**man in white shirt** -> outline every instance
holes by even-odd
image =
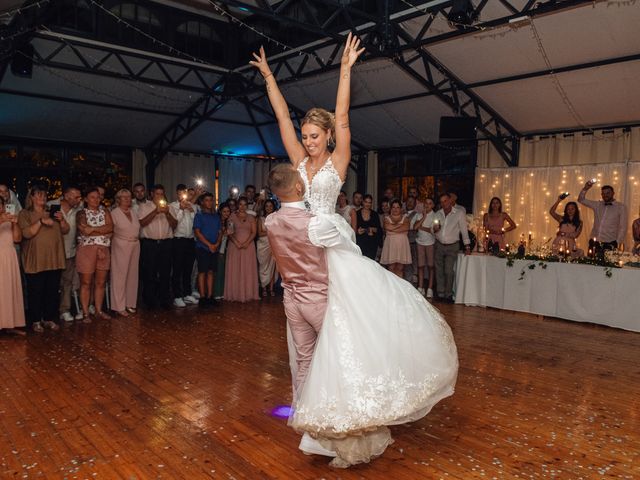
[[[590,236],[590,248],[601,252],[618,248],[623,242],[626,235],[627,227],[627,210],[625,205],[615,200],[613,187],[606,185],[601,188],[601,201],[589,200],[585,198],[588,190],[592,188],[593,184],[590,179],[585,185],[581,191],[577,201],[594,211],[594,224]],[[592,243],[594,238],[597,244]]]
[[[415,198],[415,211],[420,214],[424,213],[424,203],[418,200],[418,191],[417,187],[409,187],[407,196],[407,200],[410,196]],[[405,201],[402,206],[403,212],[407,212],[408,210],[407,205],[407,201]]]
[[[256,200],[256,187],[250,184],[245,186],[245,191],[244,195],[247,199],[247,213],[253,216],[257,216],[259,204]]]
[[[140,183],[133,184],[132,190],[134,199],[133,198],[132,208],[137,215],[140,205],[148,201],[144,184]]]
[[[165,197],[165,191],[163,185],[156,185],[151,190],[152,196],[151,201],[141,202],[138,206],[138,216],[141,227],[141,266],[143,281],[143,299],[147,307],[151,309],[158,307],[169,308],[172,304],[170,295],[171,279],[171,255],[173,232],[177,225],[177,221],[171,213]]]
[[[82,207],[82,198],[80,190],[77,187],[69,186],[64,189],[61,197],[48,203],[49,207],[53,205],[60,206],[60,210],[64,218],[70,227],[68,233],[63,235],[66,262],[65,269],[61,275],[60,288],[60,303],[59,307],[60,319],[70,323],[74,318],[71,314],[71,297],[73,290],[79,289],[79,281],[77,275],[75,261],[76,252],[77,232],[76,217],[77,213]],[[82,311],[77,311],[75,319],[80,321],[83,317]]]
[[[192,272],[195,259],[195,243],[193,229],[193,223],[196,212],[194,206],[188,199],[188,190],[186,185],[179,183],[176,187],[176,200],[169,205],[170,214],[177,220],[177,225],[174,230],[172,245],[172,283],[174,300],[173,304],[177,307],[184,307],[188,304],[197,304],[198,300],[191,295],[192,290],[191,285]]]
[[[461,210],[464,215],[466,215],[466,208],[463,206],[457,203],[458,198],[457,194],[453,191],[449,191],[448,193],[450,198],[451,198],[452,204],[452,208],[459,210]]]
[[[436,285],[438,297],[449,303],[453,303],[453,288],[455,264],[460,250],[459,241],[461,235],[465,248],[465,254],[470,254],[470,243],[467,224],[466,215],[462,210],[453,208],[450,194],[441,194],[440,199],[441,208],[435,215],[433,229],[435,233],[436,241],[435,257]]]

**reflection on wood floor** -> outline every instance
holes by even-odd
[[[306,456],[297,450],[299,437],[271,410],[290,401],[290,386],[282,305],[279,297],[244,305],[227,303],[216,309],[203,311],[193,307],[163,313],[140,312],[130,319],[97,320],[91,325],[73,324],[58,331],[19,337],[0,333],[0,478],[121,479],[388,479],[561,479],[640,478],[640,334],[516,313],[454,305],[440,305],[456,336],[461,365],[456,394],[437,405],[427,417],[413,424],[392,428],[396,441],[378,461],[343,471],[330,470],[324,458]]]

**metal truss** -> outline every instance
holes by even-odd
[[[270,56],[271,66],[281,85],[338,69],[340,64],[340,52],[346,30],[356,31],[367,47],[366,60],[383,57],[390,58],[405,72],[425,87],[425,92],[414,97],[435,95],[456,113],[480,118],[479,129],[494,145],[509,165],[517,165],[518,139],[520,134],[471,90],[478,85],[466,85],[429,54],[425,47],[433,43],[447,40],[482,29],[503,26],[520,17],[544,15],[590,3],[594,0],[569,0],[516,2],[512,0],[498,0],[510,14],[504,17],[489,19],[442,34],[431,34],[434,18],[449,16],[453,2],[446,0],[411,0],[418,8],[408,7],[406,2],[387,0],[371,0],[360,2],[347,2],[343,0],[284,0],[273,5],[264,0],[248,3],[238,0],[216,0],[216,4],[243,9],[253,15],[242,20],[262,31],[269,31],[264,25],[282,25],[293,31],[304,32],[305,37],[317,40],[278,55]],[[209,120],[232,98],[244,105],[266,153],[271,153],[259,127],[275,121],[273,112],[259,105],[263,85],[254,68],[242,66],[230,71],[226,69],[141,50],[50,32],[38,32],[36,36],[34,61],[42,66],[125,80],[132,80],[200,94],[200,98],[147,146],[148,167],[147,174],[153,179],[153,172],[166,153],[205,121]],[[481,15],[489,0],[474,1],[476,13]],[[419,20],[423,22],[419,29],[408,31],[403,23],[411,20],[413,25]],[[292,117],[299,122],[304,112],[291,104]],[[274,120],[258,123],[255,116],[257,112]],[[357,150],[366,151],[367,146],[353,142]],[[354,108],[399,100],[389,99]],[[355,161],[354,168],[358,171],[360,159]],[[278,31],[274,36],[283,39]]]
[[[407,59],[400,57],[394,58],[394,62],[404,71],[447,105],[458,115],[478,118],[477,128],[493,145],[504,160],[510,166],[518,166],[518,139],[520,135],[515,128],[490,107],[478,96],[471,90],[466,88],[462,82],[434,58],[423,49],[419,49],[416,54]],[[416,68],[416,62],[423,68]]]
[[[485,29],[503,26],[519,18],[539,16],[587,4],[591,0],[561,0],[542,4],[532,0],[520,6],[506,0],[499,0],[508,11],[510,15],[476,23],[466,28],[460,28],[443,34],[429,35],[431,27],[438,16],[447,18],[453,2],[432,2],[431,6],[399,14],[393,14],[387,10],[377,23],[364,25],[356,29],[369,49],[365,60],[380,57],[390,57],[400,68],[425,87],[425,93],[409,96],[413,98],[435,95],[459,115],[477,117],[479,121],[478,129],[493,145],[508,165],[515,167],[518,163],[518,145],[520,133],[471,90],[483,85],[466,85],[426,51],[425,46]],[[274,73],[278,79],[280,85],[339,69],[341,41],[336,42],[333,36],[306,46],[294,52],[275,56],[270,59]],[[416,34],[409,33],[401,24],[424,16],[424,22]],[[354,109],[408,99],[404,97],[400,99],[391,99],[360,106],[354,105]],[[474,10],[479,16],[488,4],[488,0],[480,0]],[[241,68],[256,83],[258,72]],[[592,67],[586,64],[567,67],[565,71]],[[548,74],[550,72],[533,72],[530,77]],[[493,83],[515,80],[511,79],[495,79]],[[517,79],[528,78],[527,74],[521,76]],[[630,61],[626,57],[619,61]]]
[[[15,53],[23,46],[29,43],[35,32],[38,23],[46,20],[48,13],[51,9],[49,2],[40,3],[36,0],[28,0],[23,4],[18,12],[13,15],[8,25],[0,25],[0,83]]]
[[[213,78],[218,79],[221,74],[228,73],[227,69],[156,54],[74,37],[54,32],[39,31],[35,36],[39,40],[34,43],[34,61],[39,65],[46,67],[67,70],[123,80],[129,80],[181,90],[204,94],[210,93]]]
[[[154,184],[155,170],[169,150],[181,141],[204,122],[208,120],[230,100],[230,97],[226,97],[218,96],[208,95],[204,95],[181,116],[175,119],[168,128],[167,128],[150,143],[145,149],[147,159],[146,172],[147,182],[150,186]],[[224,81],[220,81],[215,87],[220,87],[224,88]]]

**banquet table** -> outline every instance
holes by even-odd
[[[605,267],[589,265],[553,262],[545,263],[546,268],[531,260],[514,260],[513,266],[509,267],[505,258],[477,254],[465,256],[461,254],[458,258],[456,270],[455,303],[476,306],[483,306],[524,312],[582,322],[588,322],[640,332],[640,270],[633,268],[613,268],[608,278]],[[533,262],[536,268],[528,269]]]

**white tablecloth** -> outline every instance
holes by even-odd
[[[611,278],[606,276],[604,267],[559,263],[548,263],[545,270],[536,262],[536,268],[531,271],[528,267],[533,261],[515,260],[513,267],[507,267],[507,260],[486,255],[459,255],[456,270],[456,303],[461,304],[492,307],[531,313],[577,321],[596,323],[640,332],[640,270],[631,268],[613,269]],[[524,278],[519,280],[524,269]]]

